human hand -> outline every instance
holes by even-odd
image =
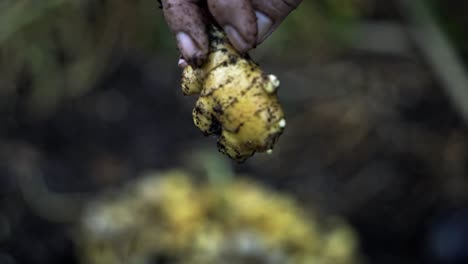
[[[209,22],[211,16],[225,31],[231,43],[240,53],[244,53],[255,47],[262,42],[275,30],[288,14],[300,4],[303,0],[162,0],[162,5],[165,18],[171,30],[175,35],[177,40],[177,44],[183,58],[188,62],[194,64],[199,64],[206,59],[208,51],[208,38],[205,25]]]

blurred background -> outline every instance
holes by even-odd
[[[335,217],[346,223],[353,232],[359,257],[354,263],[468,263],[468,187],[467,162],[468,81],[466,67],[468,56],[468,2],[459,0],[326,0],[304,1],[269,39],[251,54],[264,70],[276,74],[281,81],[279,97],[285,109],[288,125],[272,155],[257,154],[244,164],[236,164],[217,152],[214,139],[204,137],[193,124],[191,113],[195,98],[183,97],[180,87],[180,70],[177,65],[179,55],[173,38],[166,26],[157,0],[1,0],[0,9],[0,263],[85,263],[82,251],[78,250],[76,231],[90,205],[111,193],[125,202],[128,185],[140,181],[148,171],[184,170],[216,182],[211,175],[235,175],[241,174],[270,190],[296,201],[303,211],[319,219]],[[163,257],[133,263],[192,263]],[[286,262],[239,261],[225,263],[287,263]],[[137,219],[140,212],[127,211]],[[273,216],[282,212],[272,211]]]

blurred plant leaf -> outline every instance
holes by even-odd
[[[316,56],[318,51],[325,53],[332,50],[346,45],[351,39],[353,27],[368,3],[366,0],[321,0],[319,1],[305,1],[291,14],[265,44],[278,53],[285,54],[285,57],[292,55],[284,53],[287,51],[296,50],[302,56]],[[306,45],[308,49],[303,49]]]
[[[0,2],[0,81],[0,94],[18,95],[18,92],[12,94],[21,84],[26,97],[27,112],[33,117],[44,118],[54,111],[64,99],[79,96],[92,89],[103,73],[112,66],[112,59],[117,50],[124,51],[136,51],[143,53],[161,52],[160,47],[173,47],[174,54],[176,50],[173,40],[163,22],[162,14],[157,13],[156,3],[151,0],[130,1],[126,0],[102,1],[82,0],[78,1],[66,0],[46,0],[42,1],[20,0]]]

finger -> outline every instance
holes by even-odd
[[[256,19],[250,0],[239,0],[235,1],[231,0],[208,0],[208,7],[212,15],[220,26],[222,26],[232,44],[239,52],[243,53],[255,47],[257,42],[257,30]]]
[[[202,4],[205,1],[199,0],[162,0],[162,3],[164,15],[169,27],[176,37],[178,47],[183,57],[188,63],[199,64],[205,59],[208,52],[208,40],[203,13],[203,8]]]
[[[257,40],[257,44],[259,44],[265,40],[280,24],[287,16],[290,12],[296,8],[303,0],[252,0],[252,4],[254,9],[257,20],[258,31]]]

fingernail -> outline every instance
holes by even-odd
[[[257,43],[259,43],[263,41],[267,36],[267,32],[268,34],[270,30],[272,25],[273,25],[273,22],[269,17],[262,13],[258,11],[255,11],[255,13],[257,20],[257,25],[258,29],[257,34]]]
[[[237,30],[233,27],[229,25],[228,25],[224,27],[224,30],[228,36],[229,40],[236,50],[242,53],[246,52],[251,48]]]
[[[179,68],[183,69],[187,67],[188,65],[187,61],[183,58],[181,57],[180,56],[178,63]]]
[[[185,59],[190,60],[194,59],[197,55],[199,51],[197,47],[191,37],[187,34],[183,32],[176,33],[176,37],[178,44],[179,49]]]

